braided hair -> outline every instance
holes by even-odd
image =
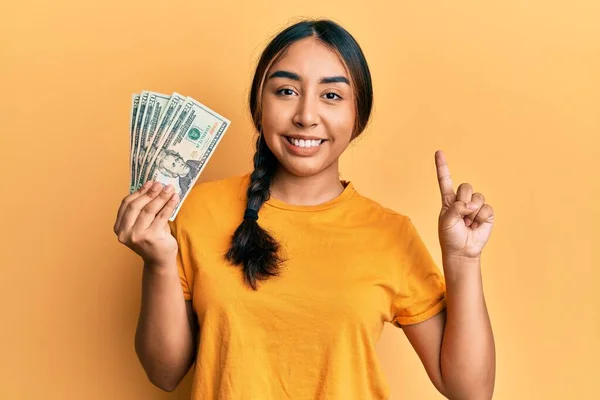
[[[279,243],[264,229],[257,222],[259,208],[270,198],[270,185],[277,166],[277,159],[267,146],[266,141],[262,139],[262,134],[259,134],[256,144],[257,150],[254,156],[254,170],[250,177],[250,182],[247,192],[247,208],[242,222],[238,227],[232,237],[232,245],[226,255],[227,260],[236,265],[243,265],[245,281],[256,291],[256,280],[264,280],[271,276],[278,276],[278,267],[282,260],[278,254]]]

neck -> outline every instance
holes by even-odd
[[[291,173],[280,166],[274,176],[270,187],[271,197],[289,204],[296,205],[316,205],[324,203],[333,199],[340,195],[343,191],[344,187],[339,178],[338,166],[336,162],[326,169],[315,175],[309,176],[298,176]]]

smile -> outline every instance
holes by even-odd
[[[325,140],[321,139],[317,140],[311,140],[297,139],[289,137],[286,137],[287,141],[291,144],[297,147],[306,148],[317,147],[321,145]]]

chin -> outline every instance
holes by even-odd
[[[323,165],[311,162],[307,160],[301,160],[291,163],[281,163],[281,165],[285,170],[294,175],[300,177],[307,177],[314,176],[320,173],[325,169]]]
[[[318,175],[335,167],[335,159],[332,161],[326,158],[298,158],[294,157],[291,159],[287,158],[281,159],[279,161],[280,166],[292,175],[299,177],[310,177]]]

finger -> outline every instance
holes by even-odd
[[[492,207],[488,204],[484,204],[480,209],[471,227],[474,229],[486,223],[493,223],[494,217],[494,212]]]
[[[152,181],[148,181],[138,190],[124,198],[119,208],[114,226],[114,231],[117,235],[120,230],[121,221],[124,214],[127,208],[130,203],[144,194],[148,191],[151,186],[153,182]]]
[[[132,232],[143,232],[150,226],[155,219],[157,215],[173,195],[174,189],[173,185],[168,185],[150,202],[142,208],[138,217],[132,228]]]
[[[470,226],[473,221],[478,213],[480,208],[485,204],[485,200],[484,196],[480,193],[474,193],[471,198],[471,202],[477,205],[478,209],[472,213],[466,216],[465,221],[466,226]]]
[[[472,201],[473,189],[472,185],[468,183],[463,183],[458,187],[457,191],[457,195],[456,200],[459,201],[470,202]]]
[[[159,182],[155,182],[144,195],[140,196],[136,199],[129,203],[125,212],[122,219],[121,226],[121,231],[127,231],[131,230],[137,219],[142,209],[151,201],[157,196],[159,195],[163,187],[163,185]]]
[[[179,201],[179,197],[177,193],[173,193],[168,201],[160,211],[148,229],[151,230],[162,230],[173,213]]]
[[[435,160],[436,164],[437,174],[438,181],[443,203],[448,206],[452,204],[455,200],[456,196],[453,189],[453,185],[450,173],[444,154],[441,150],[437,150],[435,154]]]
[[[480,207],[476,204],[471,202],[468,203],[463,201],[457,201],[452,205],[451,210],[455,217],[460,217],[461,219],[477,210]]]

